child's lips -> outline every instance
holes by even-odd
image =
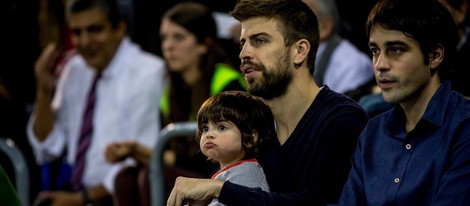
[[[208,149],[214,148],[216,145],[214,143],[210,142],[206,142],[204,145],[205,148]]]

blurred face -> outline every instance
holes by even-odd
[[[161,47],[163,54],[165,60],[169,69],[174,72],[182,72],[194,66],[198,67],[199,65],[201,56],[207,52],[207,47],[203,44],[198,43],[195,35],[179,25],[166,18],[162,21],[160,29]]]
[[[405,36],[401,31],[385,29],[377,24],[372,30],[370,34],[369,45],[371,51],[373,55],[373,62],[375,77],[379,87],[381,88],[384,99],[388,102],[399,103],[414,102],[425,96],[431,97],[434,91],[431,91],[429,86],[432,78],[431,70],[436,67],[433,63],[425,65],[421,51],[418,42],[412,38]]]
[[[125,26],[122,22],[117,28],[113,28],[105,13],[101,9],[94,8],[77,13],[70,14],[68,21],[72,34],[72,40],[77,50],[83,57],[90,66],[98,70],[102,71],[111,60],[125,34]]]
[[[200,147],[203,154],[212,160],[219,162],[221,168],[233,163],[242,159],[244,155],[244,150],[242,146],[241,133],[237,126],[230,121],[222,121],[217,123],[213,122],[210,122],[202,126],[202,133],[200,141]]]
[[[252,94],[268,100],[281,96],[287,91],[288,86],[292,80],[292,71],[293,63],[291,60],[291,49],[285,46],[283,36],[277,25],[276,20],[260,17],[255,17],[242,22],[241,27],[242,27],[240,41],[241,51],[239,56],[242,61],[240,68],[246,79],[248,86],[248,91]]]
[[[322,42],[328,39],[328,37],[332,34],[334,27],[334,23],[333,18],[327,15],[323,15],[323,13],[319,11],[319,9],[316,5],[316,1],[310,0],[303,0],[303,2],[307,4],[315,13],[316,14],[318,19],[319,33],[319,41]]]
[[[464,23],[466,15],[468,8],[469,5],[468,4],[465,0],[461,2],[460,8],[457,9],[451,6],[448,2],[448,0],[439,0],[440,3],[445,7],[446,7],[452,16],[456,24],[459,26],[463,23]]]

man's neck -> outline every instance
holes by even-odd
[[[285,143],[291,134],[294,130],[301,119],[316,97],[320,90],[320,88],[316,85],[314,81],[293,81],[284,95],[268,101],[276,122],[276,131],[279,141],[281,145]]]
[[[406,123],[405,127],[407,132],[409,132],[414,129],[419,121],[423,115],[431,99],[435,93],[438,89],[441,83],[440,83],[439,79],[430,82],[428,86],[421,91],[419,95],[404,102],[400,103],[400,105],[404,111],[406,116]]]

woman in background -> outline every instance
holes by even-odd
[[[225,51],[219,46],[218,42],[216,25],[210,10],[202,4],[193,2],[181,2],[170,9],[163,15],[160,27],[161,50],[168,69],[168,83],[160,103],[163,127],[172,122],[195,121],[198,110],[206,99],[221,92],[231,90],[246,90],[246,85],[243,75],[231,66]],[[140,145],[134,142],[117,142],[107,146],[105,153],[106,158],[111,162],[119,162],[129,157],[137,160],[142,165],[135,168],[128,168],[120,172],[121,181],[115,185],[115,205],[136,205],[139,201],[141,205],[148,205],[150,201],[148,179],[148,167],[152,150],[148,146]],[[191,137],[172,138],[164,154],[164,161],[167,167],[166,178],[169,193],[177,176],[209,177],[218,169],[217,165],[210,163],[199,151],[199,146],[192,135]]]

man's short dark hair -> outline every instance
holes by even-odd
[[[110,21],[113,28],[117,28],[120,22],[125,21],[124,17],[117,4],[116,0],[72,0],[67,4],[67,8],[66,12],[68,17],[71,13],[72,14],[85,11],[94,8],[98,8],[104,11],[107,16],[109,21]]]
[[[309,56],[308,54],[307,67],[314,69],[316,56],[319,43],[319,31],[317,18],[314,13],[305,3],[300,0],[240,0],[235,7],[231,14],[233,17],[241,22],[254,17],[265,17],[274,19],[278,21],[278,26],[284,37],[286,46],[290,46],[297,41],[301,39],[305,39],[308,40],[311,46]]]
[[[444,58],[442,63],[439,67],[438,72],[439,77],[443,80],[448,79],[451,71],[451,62],[456,53],[456,48],[458,41],[457,29],[455,23],[447,9],[440,4],[437,0],[380,0],[374,7],[370,13],[366,25],[366,33],[369,38],[371,30],[378,25],[386,29],[401,31],[405,35],[414,39],[419,43],[424,60],[424,64],[429,64],[429,56],[437,46],[442,45],[444,48]]]

